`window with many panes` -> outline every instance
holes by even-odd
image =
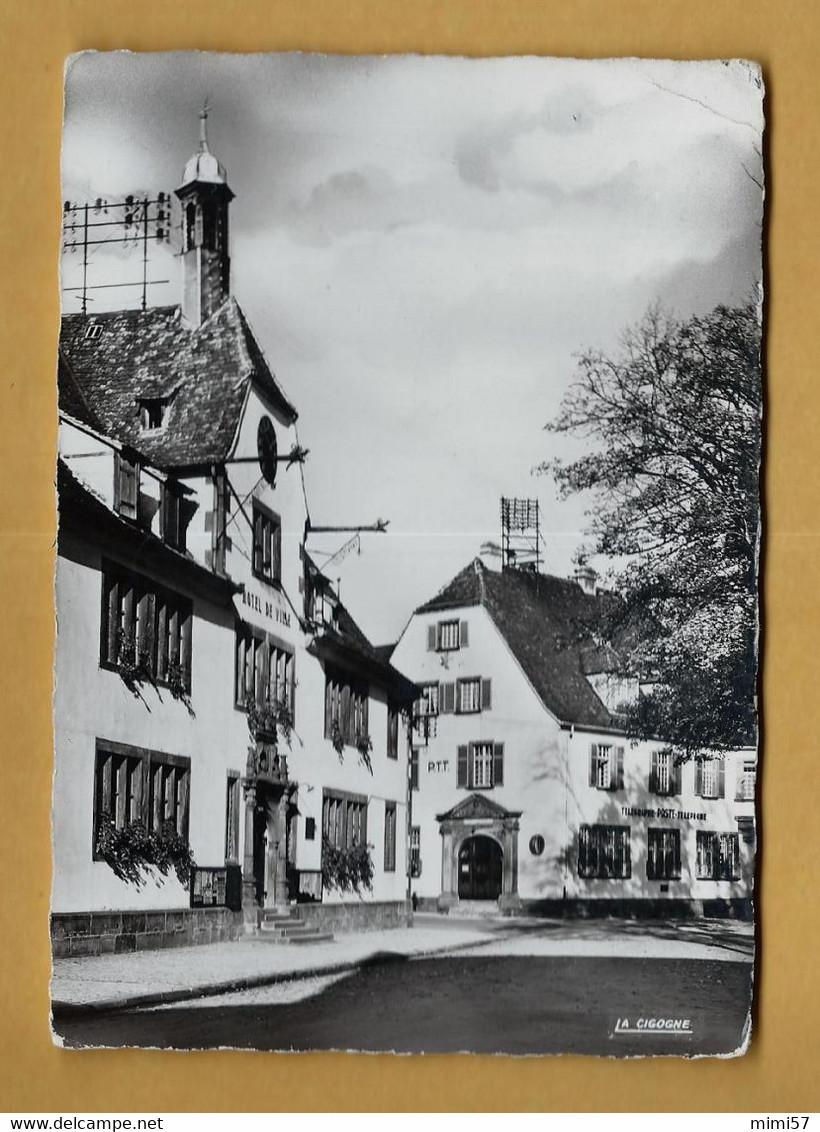
[[[191,667],[192,602],[133,572],[112,564],[104,562],[101,629],[101,664],[127,671],[133,675],[142,675],[185,691],[190,691]]]
[[[322,821],[323,838],[334,848],[344,849],[367,843],[367,797],[334,791],[325,790],[323,794]]]
[[[368,735],[369,703],[369,687],[366,681],[329,667],[326,671],[325,715],[325,738],[333,740],[339,735],[345,744],[354,745]]]
[[[98,741],[96,752],[94,806],[94,840],[95,848],[102,823],[109,820],[118,830],[131,823],[138,823],[148,830],[158,832],[169,825],[183,838],[188,837],[190,780],[190,759],[106,741]]]
[[[411,749],[409,778],[410,776],[410,790],[419,790],[419,775],[420,753],[419,749],[415,747]]]
[[[708,831],[698,831],[696,837],[696,865],[698,879],[726,880],[739,879],[739,838],[737,833],[723,833]]]
[[[253,550],[252,563],[253,573],[262,580],[277,584],[281,581],[281,522],[278,516],[261,505],[257,500],[253,502]]]
[[[458,713],[464,714],[480,712],[482,707],[481,686],[480,678],[458,679],[457,686],[456,706]]]
[[[608,743],[597,743],[591,745],[589,784],[597,789],[612,791],[623,789],[623,767],[624,749]]]
[[[674,795],[680,793],[680,768],[676,763],[674,753],[670,750],[654,750],[651,754],[651,763],[649,787],[650,792],[664,796]]]
[[[268,634],[242,623],[236,627],[235,702],[238,707],[245,707],[250,700],[259,705],[283,706],[287,708],[293,721],[295,706],[295,660],[293,652],[287,647]]]
[[[490,741],[480,741],[457,747],[457,786],[472,789],[489,789],[504,785],[504,745]]]
[[[439,684],[437,682],[421,685],[421,694],[414,704],[413,712],[414,726],[414,741],[424,746],[430,738],[435,738],[437,731],[437,720],[440,704],[440,695]]]
[[[397,819],[397,807],[395,802],[385,801],[384,847],[384,872],[395,872],[396,866],[396,841]]]
[[[631,876],[630,826],[582,825],[579,830],[578,853],[578,871],[580,877],[590,879],[625,879]]]
[[[754,800],[755,796],[755,787],[756,765],[754,760],[747,760],[742,763],[738,770],[738,774],[736,794],[736,800]]]
[[[649,827],[648,832],[647,857],[647,880],[662,880],[679,879],[681,875],[681,860],[680,829],[654,828]]]
[[[722,758],[713,758],[711,759],[697,759],[695,765],[695,794],[704,798],[715,799],[724,797],[724,762]]]
[[[411,877],[416,878],[421,875],[420,836],[420,826],[412,826],[410,833],[410,873]]]
[[[468,622],[455,619],[447,619],[428,625],[427,630],[427,643],[429,651],[454,651],[468,647]]]

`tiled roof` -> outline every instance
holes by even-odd
[[[59,410],[78,421],[82,422],[96,431],[100,431],[100,422],[90,407],[78,384],[72,368],[61,349],[58,359],[58,398]]]
[[[599,671],[584,640],[585,633],[601,614],[605,596],[586,594],[576,582],[552,576],[516,571],[492,572],[477,558],[463,570],[434,598],[415,612],[425,613],[481,606],[486,609],[544,705],[562,722],[595,727],[618,727],[617,721],[601,701],[586,678],[585,672]],[[595,661],[601,660],[599,650],[593,650]]]
[[[179,307],[160,307],[145,311],[127,310],[90,316],[68,315],[62,319],[61,350],[77,390],[62,391],[69,378],[60,370],[60,396],[69,398],[76,409],[84,403],[95,420],[85,422],[141,450],[159,467],[186,467],[224,461],[230,451],[250,381],[291,419],[296,420],[296,412],[279,387],[235,299],[229,298],[220,309],[198,328],[189,328],[182,320]],[[139,399],[162,398],[170,402],[163,427],[147,431],[140,428]],[[90,324],[102,325],[98,338],[85,336]]]
[[[378,679],[396,695],[408,701],[415,699],[419,690],[400,672],[388,662],[394,646],[389,646],[387,653],[384,646],[373,646],[342,602],[335,597],[335,626],[323,625],[315,643],[320,652],[353,655],[365,665],[374,677]],[[306,552],[306,558],[311,584],[333,592],[333,586]]]

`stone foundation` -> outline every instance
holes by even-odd
[[[514,914],[532,917],[578,919],[620,918],[625,919],[683,919],[716,918],[733,919],[751,922],[753,918],[753,907],[750,900],[741,898],[730,900],[645,899],[600,899],[596,900],[566,899],[522,900],[520,908]],[[458,917],[458,901],[443,906],[441,898],[429,897],[415,897],[414,908],[421,912],[438,912]],[[488,901],[488,909],[495,910],[495,902]],[[498,914],[504,914],[499,907]]]
[[[407,926],[411,916],[409,904],[405,901],[382,902],[378,901],[361,901],[363,902],[336,904],[299,904],[296,909],[298,918],[317,930],[336,932],[358,932],[397,928]]]
[[[193,909],[185,908],[167,911],[54,913],[51,917],[51,934],[52,954],[54,958],[96,955],[212,943],[240,938],[243,933],[243,915],[224,908]]]

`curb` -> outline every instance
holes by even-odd
[[[363,956],[359,959],[295,970],[236,978],[193,987],[86,1002],[70,1002],[53,1000],[51,1004],[51,1019],[69,1019],[109,1014],[122,1011],[187,1001],[322,976],[345,973],[367,965],[378,963],[402,962],[488,946],[498,941],[498,934],[485,940],[408,953],[384,951],[376,951]]]

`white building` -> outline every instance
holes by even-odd
[[[284,393],[230,290],[229,207],[233,196],[222,167],[209,151],[203,123],[202,139],[177,191],[183,212],[182,305],[64,317],[61,338],[61,524],[57,585],[59,627],[55,703],[56,744],[53,930],[56,951],[74,953],[212,938],[217,918],[221,935],[255,929],[264,911],[293,909],[310,925],[379,925],[399,922],[406,908],[407,751],[398,717],[411,703],[416,690],[372,647],[310,559],[306,544],[312,528],[300,468],[296,409]],[[113,823],[115,836],[134,821],[156,836],[167,817],[189,842],[198,866],[190,893],[171,875],[137,887],[116,874],[99,850],[101,822]],[[164,811],[152,782],[159,766],[175,767]],[[73,523],[63,508],[65,490],[83,514],[94,512],[96,524]],[[360,882],[352,889],[338,878],[352,867]]]
[[[523,570],[491,571],[477,558],[413,615],[391,657],[423,689],[412,754],[412,890],[419,906],[449,909],[465,901],[496,902],[500,909],[554,912],[600,908],[621,912],[716,912],[749,915],[753,879],[755,750],[750,749],[678,765],[662,742],[631,743],[625,736],[614,709],[633,689],[607,671],[606,655],[580,645],[580,629],[589,625],[600,599],[588,577],[570,581]]]

